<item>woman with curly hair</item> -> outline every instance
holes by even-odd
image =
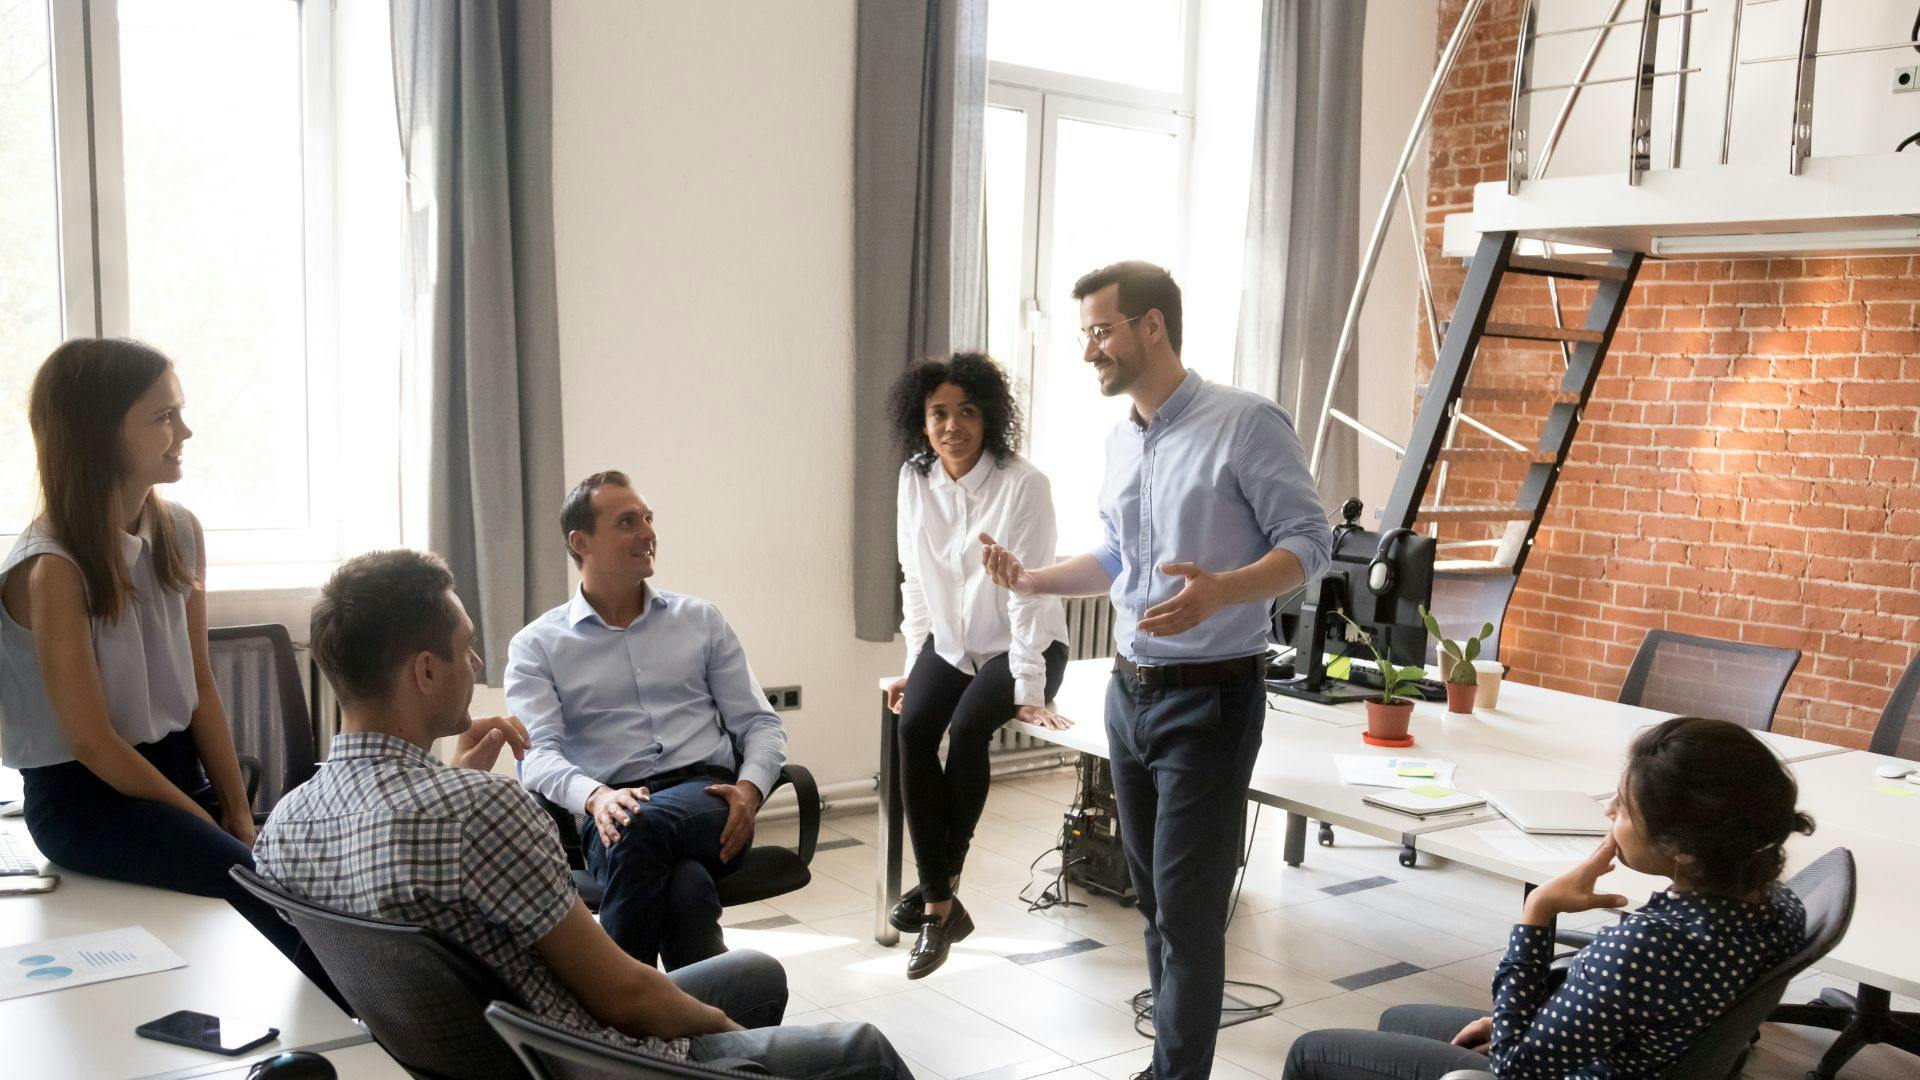
[[[1066,619],[1057,597],[1022,597],[991,584],[982,565],[980,533],[996,536],[1028,566],[1054,562],[1056,530],[1048,479],[1014,451],[1020,436],[1020,414],[1003,370],[983,354],[961,353],[948,360],[925,359],[905,371],[890,393],[889,414],[904,457],[898,484],[897,542],[903,577],[905,674],[888,687],[888,705],[898,716],[905,814],[921,881],[891,911],[893,926],[919,935],[909,957],[907,977],[918,980],[943,964],[952,943],[969,935],[974,925],[955,894],[971,838],[985,806],[990,779],[988,745],[995,731],[1011,718],[1058,729],[1069,723],[1045,706],[1059,686],[1066,660]],[[944,770],[938,750],[943,734],[949,741]]]

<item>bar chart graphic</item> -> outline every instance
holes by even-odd
[[[184,961],[142,927],[125,928],[40,942],[0,949],[0,1000],[146,974],[184,966]]]

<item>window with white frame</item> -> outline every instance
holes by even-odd
[[[166,493],[196,512],[208,533],[208,559],[248,584],[279,584],[270,568],[325,567],[356,548],[399,540],[399,350],[342,350],[337,253],[344,218],[361,213],[336,196],[366,189],[340,171],[342,129],[335,103],[334,4],[328,0],[0,0],[0,473],[0,534],[17,533],[36,511],[37,491],[25,396],[38,364],[59,341],[76,336],[129,336],[149,342],[173,359],[185,390],[190,427],[186,479]],[[397,153],[372,167],[392,170],[388,228],[399,222]],[[392,140],[390,91],[383,126]]]
[[[1126,414],[1128,400],[1103,398],[1082,357],[1072,285],[1085,272],[1121,259],[1143,258],[1167,267],[1183,285],[1187,326],[1182,360],[1210,380],[1231,382],[1252,113],[1259,16],[1258,0],[1195,0],[992,0],[988,25],[989,88],[984,140],[989,348],[1022,386],[1028,413],[1028,457],[1051,478],[1062,557],[1089,550],[1101,540],[1097,508],[1106,433]],[[1218,117],[1195,108],[1222,101]]]

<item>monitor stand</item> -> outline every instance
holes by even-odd
[[[1306,662],[1302,674],[1290,681],[1268,680],[1269,691],[1304,700],[1333,705],[1362,701],[1380,696],[1379,689],[1327,677],[1325,666],[1326,645],[1331,632],[1337,632],[1335,613],[1347,611],[1346,582],[1342,575],[1328,574],[1315,582],[1301,608],[1300,618],[1307,631],[1304,646],[1296,654]]]

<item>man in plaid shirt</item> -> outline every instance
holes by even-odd
[[[344,911],[423,926],[472,951],[517,991],[531,1011],[570,1028],[685,1059],[745,1058],[780,1076],[911,1080],[909,1070],[880,1032],[865,1023],[776,1028],[787,1002],[785,975],[777,961],[757,952],[735,951],[665,974],[630,957],[604,932],[573,891],[567,863],[551,820],[511,778],[488,772],[504,747],[524,755],[529,736],[514,717],[467,718],[477,668],[473,625],[453,591],[453,577],[437,555],[401,550],[371,554],[348,561],[332,576],[313,612],[312,651],[342,702],[343,723],[317,776],[281,800],[258,836],[256,871],[296,896]],[[454,768],[427,752],[435,739],[459,735]]]

